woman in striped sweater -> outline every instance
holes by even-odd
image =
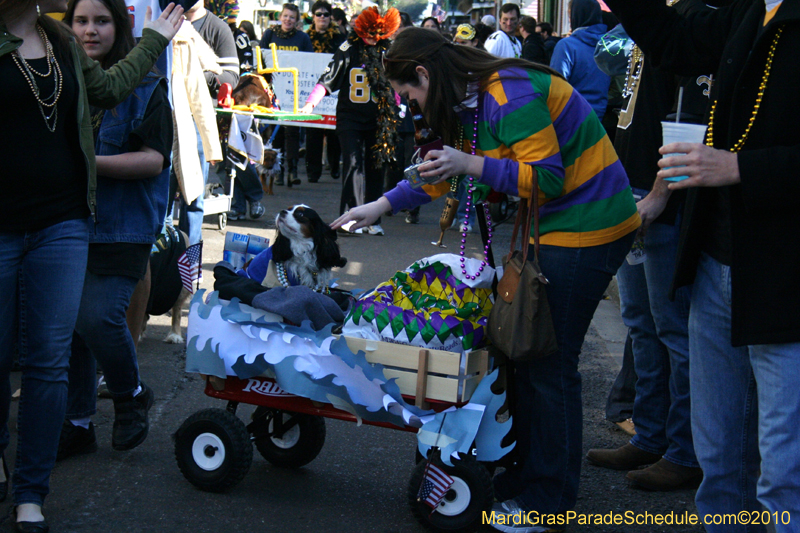
[[[496,58],[475,48],[454,46],[435,32],[411,28],[399,35],[384,58],[385,73],[400,96],[418,100],[429,123],[436,128],[447,146],[441,151],[430,151],[420,169],[423,177],[440,176],[439,182],[413,190],[405,181],[375,202],[353,209],[334,222],[334,228],[354,219],[356,228],[367,225],[382,213],[421,205],[446,193],[450,186],[447,178],[468,175],[500,192],[530,198],[534,168],[538,174],[541,243],[540,266],[551,283],[546,287],[560,351],[555,355],[515,365],[516,409],[518,464],[495,477],[496,513],[515,514],[521,512],[564,513],[576,505],[582,450],[581,378],[578,369],[579,351],[595,310],[609,282],[630,249],[640,220],[625,172],[592,107],[562,78],[549,68],[521,60]],[[525,525],[508,531],[544,531],[548,529]],[[499,530],[508,527],[497,522]]]

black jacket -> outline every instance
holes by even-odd
[[[731,225],[732,341],[733,346],[800,342],[800,126],[800,107],[797,96],[800,85],[800,0],[784,0],[775,17],[763,28],[765,8],[763,0],[738,0],[730,7],[682,18],[660,0],[606,0],[622,22],[627,32],[641,47],[653,63],[685,75],[694,75],[717,71],[710,101],[717,101],[714,124],[714,146],[719,149],[729,149],[741,138],[752,115],[770,48],[778,28],[785,28],[776,49],[770,77],[758,114],[744,146],[738,156],[741,184],[726,188]],[[708,208],[719,191],[709,188],[690,190],[681,238],[675,282],[676,287],[692,283],[700,253],[708,243],[705,229],[709,227]]]

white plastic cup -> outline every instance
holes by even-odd
[[[679,142],[692,143],[704,143],[707,127],[708,126],[699,124],[668,122],[661,122],[662,126],[662,133],[663,145]],[[678,177],[665,178],[665,181],[677,182],[688,178],[688,176],[676,176]],[[684,154],[678,153],[670,153],[662,156],[661,158]]]

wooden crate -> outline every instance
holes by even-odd
[[[468,402],[481,379],[488,371],[489,359],[487,349],[475,350],[464,354],[453,352],[427,349],[411,346],[351,337],[344,337],[352,352],[365,351],[367,361],[385,366],[385,375],[388,379],[395,378],[402,394],[415,397],[415,405],[427,409],[429,400],[441,401],[462,404]],[[465,361],[462,371],[462,357]]]

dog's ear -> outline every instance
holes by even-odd
[[[333,240],[324,237],[321,241],[316,244],[317,254],[317,266],[321,269],[330,269],[334,267],[343,267],[347,264],[347,259],[341,256],[338,244]]]
[[[278,232],[274,243],[272,247],[272,256],[274,261],[279,262],[285,262],[293,257],[293,253],[291,249],[291,244],[288,238]]]

